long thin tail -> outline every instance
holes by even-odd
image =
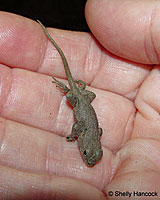
[[[58,45],[52,38],[48,32],[43,24],[38,20],[37,21],[42,27],[46,35],[51,42],[55,47],[59,53],[62,59],[64,66],[66,74],[69,84],[71,88],[72,89],[76,87],[76,85],[73,78],[69,68],[68,63],[65,56],[63,52]]]

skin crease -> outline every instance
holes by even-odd
[[[61,59],[55,48],[48,41],[40,27],[37,23],[23,17],[8,13],[0,12],[0,84],[1,88],[0,99],[1,116],[0,123],[0,197],[6,199],[27,199],[26,193],[29,199],[47,198],[54,199],[115,199],[115,196],[107,197],[108,191],[128,191],[155,191],[160,194],[160,166],[160,146],[159,142],[160,134],[160,86],[159,57],[160,53],[159,13],[160,1],[142,1],[108,0],[102,1],[88,0],[85,11],[87,22],[96,39],[88,33],[79,33],[53,29],[47,29],[64,52],[68,61],[74,78],[83,80],[90,85],[89,89],[95,92],[97,96],[92,104],[96,111],[100,125],[103,129],[102,142],[104,154],[102,160],[92,168],[88,168],[81,159],[76,143],[67,143],[64,137],[70,134],[73,123],[73,113],[64,96],[60,93],[52,82],[51,75],[62,79],[66,78]],[[128,199],[128,197],[121,197],[117,199]],[[150,199],[157,199],[160,197],[150,197]]]

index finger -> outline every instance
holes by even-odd
[[[8,66],[14,68],[21,68],[42,73],[48,75],[52,75],[63,78],[66,77],[63,67],[56,67],[62,65],[62,61],[60,56],[56,49],[50,42],[47,38],[39,24],[36,22],[21,16],[5,12],[0,12],[0,50],[0,63]],[[50,29],[49,31],[53,37],[60,47],[64,52],[67,59],[71,67],[74,66],[74,70],[73,74],[75,78],[79,75],[83,76],[82,67],[84,64],[89,45],[91,38],[88,33],[84,33],[67,31],[55,29]],[[98,49],[95,51],[99,51]]]

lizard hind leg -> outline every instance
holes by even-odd
[[[76,83],[78,83],[78,88],[81,90],[85,90],[86,86],[86,83],[81,80],[75,80]]]
[[[67,93],[67,91],[68,93],[70,89],[62,82],[61,82],[56,79],[57,78],[51,77],[55,80],[51,82],[54,83],[58,84],[55,86],[63,90],[63,92]]]
[[[75,82],[79,84],[78,85],[79,90],[84,97],[91,103],[96,96],[95,93],[91,92],[92,91],[85,90],[86,86],[86,83],[81,80],[75,80]]]

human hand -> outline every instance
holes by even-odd
[[[56,76],[62,78],[66,78],[60,56],[53,46],[46,38],[43,31],[37,23],[21,17],[1,12],[0,23],[1,38],[0,42],[1,50],[0,56],[1,64],[1,128],[0,179],[4,189],[1,193],[4,197],[7,188],[7,196],[24,199],[27,193],[31,199],[37,199],[43,197],[52,199],[56,197],[67,199],[101,199],[105,198],[101,190],[106,194],[110,190],[127,190],[127,183],[130,190],[135,188],[139,190],[144,186],[149,184],[151,191],[153,188],[157,191],[159,176],[154,167],[158,167],[158,133],[158,119],[157,114],[158,104],[148,107],[158,96],[150,86],[158,88],[158,84],[153,82],[159,80],[153,77],[158,76],[158,68],[152,70],[152,66],[131,62],[127,60],[114,56],[101,47],[93,37],[86,33],[73,33],[65,31],[50,29],[51,35],[63,50],[69,63],[74,78],[84,80],[87,84],[92,85],[90,89],[97,93],[97,97],[92,103],[97,113],[100,125],[103,128],[102,143],[104,150],[104,155],[101,161],[97,165],[92,168],[88,168],[83,162],[80,156],[76,143],[67,143],[64,136],[69,135],[74,120],[72,111],[69,107],[64,96],[60,93],[52,82],[51,76]],[[103,37],[95,34],[93,24],[89,20],[94,14],[90,12],[96,2],[92,1],[86,6],[86,12],[90,10],[89,16],[87,16],[88,21],[92,30],[98,39]],[[147,182],[146,178],[157,180],[156,185],[153,184],[153,181]],[[135,114],[134,98],[136,101],[136,107],[139,111]],[[113,46],[115,49],[117,41],[112,40]],[[126,48],[129,44],[132,46],[129,42],[126,42]],[[120,44],[123,51],[124,44]],[[146,167],[150,166],[146,173]],[[114,29],[113,22],[110,23]],[[132,54],[127,51],[128,56]],[[124,50],[122,55],[126,55]],[[130,61],[134,59],[128,57]],[[156,121],[156,126],[152,125]]]

